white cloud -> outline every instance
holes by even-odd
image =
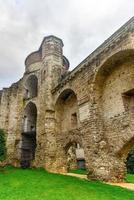
[[[64,50],[64,54],[69,58],[72,68],[78,64],[115,31],[124,23],[133,16],[134,4],[134,0],[108,0],[110,1],[102,0],[101,1],[95,0],[43,0],[6,0],[0,0],[0,70],[0,88],[9,86],[12,83],[20,79],[24,71],[24,60],[29,53],[38,49],[44,36],[52,34],[62,38],[65,45]]]

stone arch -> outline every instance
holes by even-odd
[[[134,133],[132,137],[129,138],[131,139],[126,139],[126,141],[122,145],[116,155],[122,160],[124,169],[125,173],[127,172],[130,173],[134,173]]]
[[[97,103],[99,107],[103,109],[103,104],[107,105],[104,100],[105,97],[109,95],[109,98],[113,99],[110,96],[110,90],[108,95],[108,91],[105,95],[104,90],[108,89],[108,85],[109,87],[109,91],[111,87],[111,93],[115,92],[113,90],[112,92],[114,81],[116,87],[116,84],[120,84],[122,86],[122,90],[118,91],[120,93],[120,102],[122,98],[121,95],[126,93],[133,88],[134,82],[134,70],[132,69],[134,64],[134,49],[127,49],[118,52],[114,54],[105,61],[98,69],[95,75],[94,82],[94,88],[93,86],[94,92],[95,102]],[[116,83],[116,81],[114,79],[117,79],[118,77],[118,83]],[[114,75],[113,79],[112,78],[112,74]],[[129,80],[126,80],[126,76],[127,78]],[[108,77],[111,77],[111,80],[110,78]],[[109,105],[106,106],[110,107],[109,106]]]
[[[29,102],[26,106],[24,110],[23,123],[22,139],[21,146],[21,158],[20,163],[21,167],[25,168],[30,167],[31,163],[35,158],[36,142],[36,132],[37,114],[37,109],[36,105],[32,102]]]
[[[63,147],[65,150],[68,149],[68,148],[70,144],[75,142],[80,144],[81,147],[83,147],[83,143],[82,139],[79,135],[79,131],[76,132],[78,133],[71,131],[71,134],[67,134],[69,135],[65,137],[65,141],[62,142],[64,142]]]
[[[67,132],[73,129],[77,129],[78,127],[78,106],[77,97],[75,93],[72,89],[65,89],[58,97],[56,101],[55,108],[56,122],[57,132]]]
[[[84,151],[83,144],[81,137],[77,135],[73,135],[75,136],[70,136],[70,137],[68,136],[66,141],[64,145],[63,144],[64,155],[65,153],[66,165],[67,171],[71,169],[86,169],[85,159],[85,155]]]
[[[128,49],[117,52],[106,60],[98,69],[95,76],[94,83],[94,94],[98,115],[101,119],[103,124],[103,131],[104,135],[108,142],[109,153],[112,151],[113,157],[110,162],[116,162],[113,165],[113,173],[117,174],[114,178],[118,181],[123,180],[126,169],[125,162],[127,156],[129,151],[134,145],[134,134],[133,130],[134,118],[134,49]],[[118,162],[118,167],[114,168],[117,164]],[[110,159],[110,153],[108,159]]]
[[[68,144],[65,149],[66,160],[67,164],[67,170],[69,171],[70,170],[77,169],[77,160],[76,153],[77,143],[76,142],[72,142]]]
[[[36,104],[30,101],[26,106],[24,109],[23,120],[23,132],[36,131],[37,115],[37,108]]]
[[[134,148],[134,134],[133,137],[124,143],[120,149],[117,153],[117,155],[121,157],[122,157],[125,161],[127,157],[129,152],[132,148],[133,146]]]
[[[38,79],[36,75],[33,74],[27,77],[29,78],[26,79],[25,86],[25,98],[28,99],[36,97],[38,94]]]

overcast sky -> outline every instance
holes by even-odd
[[[71,70],[75,67],[107,38],[134,15],[134,0],[0,0],[0,88],[4,87],[8,87],[11,83],[15,82],[21,78],[24,72],[24,61],[27,55],[33,51],[38,50],[39,47],[44,36],[52,34],[61,38],[64,43],[64,55],[69,59],[71,66]]]

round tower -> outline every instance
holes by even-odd
[[[46,68],[46,78],[47,76],[49,80],[51,76],[52,85],[51,86],[53,87],[57,85],[59,80],[65,75],[68,70],[69,66],[69,62],[65,56],[63,56],[63,45],[64,47],[62,40],[56,37],[51,35],[52,36],[49,36],[45,37],[41,45],[40,49],[42,53],[42,61],[44,68],[45,70]]]
[[[55,61],[59,63],[60,61],[62,65],[63,61],[63,44],[62,40],[56,37],[51,35],[52,36],[49,36],[45,37],[41,45],[42,51],[42,59],[48,59],[53,56],[55,59]]]

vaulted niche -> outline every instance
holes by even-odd
[[[25,94],[24,98],[27,99],[33,98],[37,96],[38,92],[38,80],[36,76],[35,75],[31,75],[27,78],[25,86]]]
[[[31,102],[29,102],[24,111],[23,126],[22,138],[21,153],[21,159],[20,164],[22,168],[25,168],[30,167],[31,163],[34,159],[35,158],[36,142],[36,129],[37,113],[37,109],[35,104]]]
[[[56,113],[57,127],[59,132],[70,131],[68,130],[76,129],[78,126],[78,112],[77,99],[76,94],[70,89],[66,89],[68,90],[63,91],[61,95],[59,97],[56,103]]]
[[[96,79],[94,88],[95,88],[96,101],[98,104],[99,111],[106,121],[112,117],[116,116],[123,113],[125,110],[130,109],[133,107],[134,90],[133,88],[134,82],[134,58],[133,60],[134,54],[134,50],[130,49],[131,50],[127,50],[121,51],[111,56],[99,69],[96,75]],[[126,108],[124,110],[124,104]]]

